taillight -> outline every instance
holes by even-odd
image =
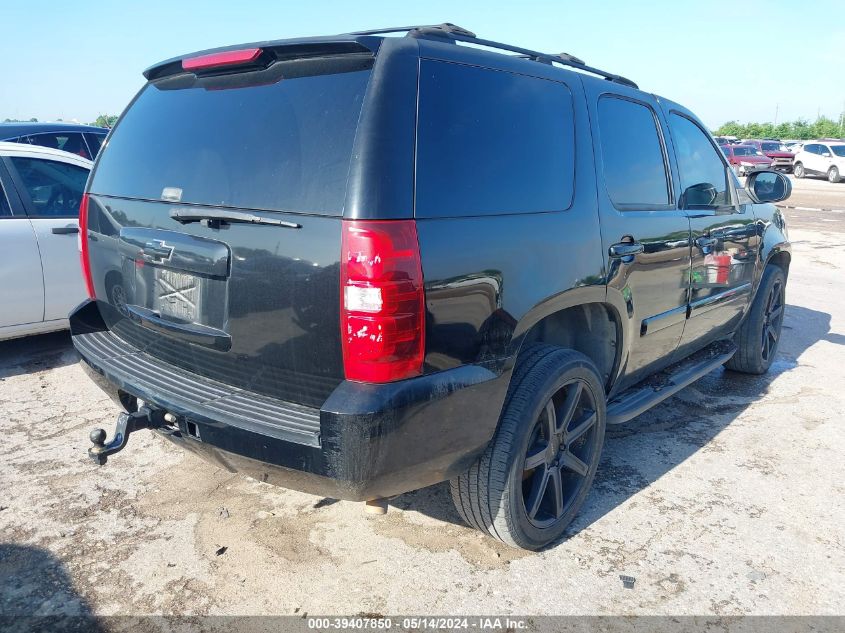
[[[343,221],[341,265],[341,335],[346,379],[367,382],[389,382],[417,375],[421,372],[424,352],[425,314],[423,279],[416,225],[413,220],[394,221]]]
[[[182,60],[182,69],[188,71],[204,70],[215,68],[240,65],[253,63],[258,59],[262,52],[262,48],[250,48],[248,49],[234,50],[208,54]]]
[[[88,208],[89,198],[87,193],[83,195],[80,206],[79,219],[79,242],[80,258],[83,276],[85,282],[88,295],[90,299],[96,299],[90,265],[87,224],[88,226]]]

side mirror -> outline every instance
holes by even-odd
[[[821,155],[826,158],[830,158],[831,156],[832,155],[828,152],[825,152]]]
[[[774,171],[757,171],[749,175],[746,182],[746,188],[753,201],[757,203],[776,202],[787,199],[791,195],[792,187],[790,180],[782,174]]]
[[[683,193],[681,199],[681,209],[687,209],[706,208],[713,207],[718,193],[716,187],[710,183],[698,183],[687,188]]]

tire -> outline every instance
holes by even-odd
[[[458,511],[468,524],[511,546],[532,550],[538,550],[558,539],[582,506],[596,473],[604,440],[606,421],[604,388],[598,371],[590,359],[580,353],[548,345],[534,344],[522,352],[514,373],[496,433],[484,453],[470,469],[450,482],[452,497]]]
[[[793,174],[795,178],[800,179],[805,176],[805,171],[802,163],[798,162],[793,165]]]
[[[778,266],[770,265],[765,268],[762,280],[749,312],[734,338],[738,348],[736,353],[725,365],[729,370],[750,374],[762,374],[767,371],[776,356],[782,328],[785,305],[785,293],[786,277],[784,271]]]
[[[827,176],[829,182],[834,183],[839,183],[841,178],[839,170],[836,166],[832,166],[829,170]]]

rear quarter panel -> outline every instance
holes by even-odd
[[[575,138],[575,184],[572,204],[568,210],[539,213],[440,218],[417,218],[427,302],[426,347],[426,372],[443,370],[469,363],[480,364],[498,373],[509,368],[526,332],[545,316],[574,304],[605,301],[604,266],[596,201],[596,186],[588,117],[581,81],[577,74],[481,51],[462,49],[460,62],[563,81],[573,94]],[[423,57],[448,61],[456,46],[421,44]],[[467,160],[484,160],[485,156],[476,156],[469,150]]]

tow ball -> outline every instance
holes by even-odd
[[[143,405],[138,411],[131,413],[120,413],[117,418],[115,430],[110,442],[106,443],[107,434],[105,430],[101,428],[93,429],[88,436],[93,445],[88,450],[88,456],[100,465],[104,465],[107,461],[108,456],[121,451],[127,444],[129,434],[139,430],[157,428],[164,425],[164,412],[151,409]]]

